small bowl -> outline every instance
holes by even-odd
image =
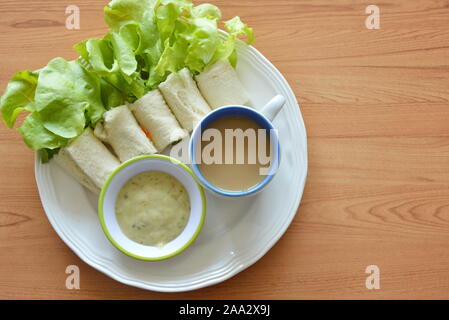
[[[279,137],[275,128],[272,122],[276,116],[285,104],[286,100],[283,96],[279,95],[274,97],[259,111],[247,106],[235,105],[224,106],[214,110],[207,115],[197,124],[192,133],[189,145],[189,158],[193,172],[195,176],[203,187],[213,192],[220,197],[236,198],[243,197],[249,197],[262,191],[272,180],[277,172],[280,162],[281,153],[280,146]],[[202,134],[209,126],[213,122],[227,116],[237,116],[255,121],[260,127],[272,133],[271,140],[271,149],[273,156],[273,161],[268,173],[262,181],[256,185],[246,190],[240,191],[225,190],[215,186],[204,177],[199,168],[197,161],[198,145],[202,139]]]
[[[206,212],[206,200],[202,187],[199,185],[192,172],[188,167],[176,159],[162,155],[146,155],[134,158],[123,163],[109,176],[102,189],[100,195],[98,207],[99,217],[102,228],[106,236],[113,245],[119,250],[125,254],[133,258],[146,261],[157,261],[170,258],[184,251],[197,237],[203,225]],[[162,247],[148,246],[140,244],[129,239],[122,231],[116,219],[115,208],[116,198],[119,192],[127,181],[134,176],[145,171],[161,171],[169,174],[176,178],[185,188],[189,195],[191,208],[188,222],[182,232],[179,236]]]

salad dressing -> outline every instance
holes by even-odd
[[[161,247],[179,236],[186,226],[190,212],[190,202],[188,193],[182,184],[174,177],[164,172],[158,171],[147,171],[136,175],[129,180],[122,188],[119,193],[116,200],[116,214],[118,223],[123,233],[131,240],[144,245]]]

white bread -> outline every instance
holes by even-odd
[[[81,183],[91,190],[98,193],[102,187],[107,178],[120,163],[110,151],[104,146],[102,142],[95,137],[91,128],[87,127],[81,135],[69,143],[69,145],[61,149],[59,153],[56,157],[56,162],[59,164]]]
[[[190,132],[191,132],[198,122],[212,110],[201,94],[190,72],[186,67],[178,72],[170,74],[166,80],[166,81],[160,84],[159,88],[168,105],[183,128]]]
[[[94,129],[94,134],[97,138],[106,143],[108,142],[107,139],[107,133],[105,129],[102,121],[98,121]]]
[[[140,126],[147,130],[149,133],[152,141],[159,152],[163,151],[167,146],[188,136],[186,130],[182,129],[172,112],[171,112],[159,90],[155,89],[145,95],[129,106]]]
[[[85,174],[71,157],[68,153],[64,147],[58,153],[58,154],[54,156],[54,159],[59,166],[60,166],[68,173],[77,180],[77,181],[88,189],[96,194],[99,194],[101,189],[93,183],[91,179]]]
[[[246,105],[249,101],[248,95],[243,86],[235,70],[227,60],[225,61],[219,61],[214,64],[209,66],[201,73],[195,77],[195,79],[201,92],[213,110],[214,109],[229,105]]]
[[[116,154],[122,162],[143,154],[152,154],[157,152],[157,151],[153,144],[147,137],[127,106],[123,105],[124,106],[115,107],[104,113],[104,130],[107,136],[107,141],[111,146]]]

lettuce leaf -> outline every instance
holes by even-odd
[[[59,149],[39,149],[38,152],[39,157],[42,163],[47,163],[53,156],[59,152]]]
[[[106,36],[111,40],[109,40],[112,46],[114,53],[114,57],[118,63],[119,68],[125,75],[130,76],[136,72],[137,68],[137,63],[134,51],[132,47],[117,33],[111,32]]]
[[[35,89],[37,85],[38,73],[26,70],[15,74],[9,83],[5,92],[0,99],[0,108],[3,120],[9,128],[13,127],[17,118],[21,111],[26,110],[31,111],[35,108],[33,106]]]
[[[132,102],[142,96],[146,93],[145,81],[141,77],[140,72],[137,72],[138,63],[132,49],[124,39],[118,33],[112,32],[106,35],[103,39],[90,39],[77,44],[74,47],[81,56],[89,65],[86,71],[95,75],[119,91],[121,96],[125,97],[128,101]],[[112,105],[105,105],[106,108],[112,107]]]
[[[235,38],[241,35],[246,35],[247,38],[246,43],[250,45],[250,44],[254,43],[255,39],[253,31],[253,29],[249,27],[241,21],[240,17],[237,16],[225,22],[225,27],[227,31],[228,31],[231,37],[235,37]]]
[[[9,128],[13,127],[19,114],[23,111],[30,112],[18,129],[22,133],[25,143],[34,150],[38,150],[42,161],[47,161],[62,147],[82,133],[87,126],[94,126],[106,110],[138,99],[164,81],[170,73],[176,72],[187,66],[194,75],[200,73],[209,65],[221,60],[228,60],[235,67],[237,62],[236,42],[242,40],[251,45],[254,41],[253,29],[249,27],[237,16],[225,22],[224,27],[228,34],[223,34],[218,27],[222,16],[219,8],[211,4],[205,3],[195,6],[191,0],[112,0],[104,9],[104,18],[110,30],[101,38],[94,38],[83,41],[73,46],[81,57],[73,61],[67,61],[62,58],[55,58],[39,71],[23,71],[14,75],[0,101],[0,109],[3,120]]]
[[[145,82],[147,91],[155,88],[171,73],[187,67],[195,74],[203,71],[205,67],[220,60],[229,60],[234,67],[237,62],[237,55],[235,49],[235,44],[241,36],[246,36],[246,41],[249,45],[254,42],[253,30],[244,24],[238,16],[224,23],[228,35],[223,38],[218,28],[218,23],[221,18],[221,11],[215,6],[207,3],[196,6],[189,0],[114,0],[105,7],[105,20],[113,32],[115,44],[114,50],[118,51],[116,58],[118,63],[122,55],[129,58],[130,48],[136,57],[129,65],[129,69],[121,68],[127,76],[131,76],[131,71],[135,70]],[[135,60],[137,63],[137,68],[134,70]]]
[[[36,112],[45,112],[44,121],[46,128],[54,133],[67,138],[76,136],[73,132],[82,133],[79,129],[87,124],[95,124],[102,116],[105,111],[101,98],[100,87],[100,80],[82,67],[78,61],[67,61],[62,58],[55,58],[44,68],[39,72],[39,81],[35,91]],[[47,120],[51,113],[55,113],[58,108],[62,109],[57,112],[60,117],[60,124],[56,125],[55,120],[51,126]],[[52,110],[43,111],[48,107]],[[70,108],[71,111],[65,111],[66,108]],[[82,116],[86,111],[86,117]],[[69,116],[69,119],[62,118]]]
[[[148,0],[112,0],[104,9],[104,15],[105,21],[112,30],[117,30],[125,23],[131,21],[142,21],[147,14],[152,11],[155,4],[160,1]]]
[[[32,103],[28,104],[25,108],[31,112],[25,119],[22,125],[18,129],[22,134],[25,142],[32,150],[42,150],[47,149],[46,156],[50,157],[55,153],[49,151],[65,146],[69,140],[76,137],[82,133],[86,125],[96,123],[102,116],[105,110],[102,99],[102,91],[101,79],[85,70],[77,61],[67,61],[61,58],[55,58],[47,66],[40,70],[37,84],[33,91]],[[30,87],[22,88],[22,95],[29,92]]]
[[[245,40],[248,45],[254,43],[255,39],[253,29],[244,24],[238,16],[237,16],[225,22],[225,28],[228,33],[227,37],[219,46],[212,61],[212,63],[222,60],[228,59],[232,66],[235,68],[237,64],[237,53],[235,49],[235,44],[239,36],[245,35],[247,39]]]
[[[118,62],[114,58],[114,53],[110,43],[106,39],[101,39],[93,38],[79,43],[74,46],[75,49],[80,55],[84,60],[90,64],[91,71],[95,71],[97,74],[105,76],[109,74],[114,73],[118,71]]]
[[[81,134],[84,130],[86,121],[85,112],[87,108],[87,104],[78,102],[69,103],[63,100],[59,101],[56,100],[49,103],[44,109],[39,112],[44,128],[60,137],[69,139],[74,138]]]
[[[109,25],[111,31],[118,32],[123,39],[134,49],[136,55],[140,54],[147,49],[153,47],[160,39],[159,33],[154,16],[155,16],[155,7],[159,5],[160,1],[150,0],[113,0],[104,9],[106,23]]]
[[[185,10],[189,11],[193,5],[191,1],[185,0],[165,0],[161,1],[161,5],[157,6],[155,12],[156,22],[159,32],[161,40],[164,43],[174,32],[176,28],[176,23],[178,19]]]
[[[38,112],[33,112],[26,117],[22,125],[17,129],[22,133],[24,141],[27,145],[29,147],[34,150],[47,149],[56,149],[66,145],[68,140],[57,135],[46,129],[44,125],[44,121]]]
[[[110,109],[110,108],[122,105],[125,103],[125,99],[120,90],[119,90],[108,82],[103,79],[100,79],[101,95],[102,102],[106,109]]]

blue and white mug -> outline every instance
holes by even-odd
[[[192,170],[198,180],[202,186],[218,195],[228,197],[243,197],[253,195],[261,191],[272,180],[278,169],[280,161],[280,151],[279,138],[276,130],[272,123],[273,120],[285,104],[286,100],[282,95],[278,95],[273,98],[259,111],[246,106],[235,105],[225,106],[215,109],[200,121],[193,131],[190,141],[189,150],[189,156]],[[261,128],[270,132],[271,163],[267,174],[261,182],[246,190],[238,191],[225,190],[217,187],[212,184],[202,175],[197,162],[198,157],[197,153],[201,151],[198,145],[201,141],[203,132],[214,122],[220,119],[229,116],[237,116],[246,118],[255,121]]]

